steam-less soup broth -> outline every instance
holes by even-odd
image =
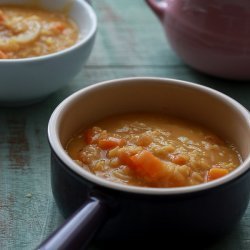
[[[78,29],[75,23],[71,20],[70,20],[66,14],[59,12],[52,12],[32,7],[11,6],[13,5],[5,6],[0,6],[0,59],[13,59],[35,57],[50,54],[67,48],[75,44],[78,39]]]
[[[80,166],[94,174],[110,181],[122,184],[149,187],[175,187],[196,185],[220,178],[228,174],[241,164],[241,159],[234,145],[228,142],[223,140],[208,129],[193,123],[175,118],[162,115],[148,114],[131,114],[111,117],[98,122],[89,128],[79,133],[70,140],[67,145],[66,150],[73,160],[75,160]]]

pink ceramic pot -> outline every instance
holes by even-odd
[[[250,79],[250,0],[163,0],[159,1],[155,0],[146,0],[149,5],[159,18],[163,25],[169,41],[172,47],[179,56],[189,65],[198,70],[215,76],[232,79],[245,80]]]

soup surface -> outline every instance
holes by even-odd
[[[79,35],[77,26],[67,16],[67,15],[60,12],[51,12],[35,8],[16,6],[0,6],[0,59],[12,59],[34,57],[50,54],[67,48],[75,44]]]
[[[209,130],[199,125],[172,117],[152,114],[132,114],[112,117],[103,120],[95,124],[88,129],[80,132],[69,141],[66,147],[68,153],[80,166],[96,175],[111,181],[123,184],[148,187],[175,187],[195,185],[214,180],[226,175],[235,169],[241,163],[241,159],[237,151],[233,145],[223,140]]]

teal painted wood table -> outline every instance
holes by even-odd
[[[50,151],[47,139],[47,128],[48,120],[53,110],[65,97],[82,88],[100,81],[117,78],[135,76],[152,76],[174,78],[190,81],[216,89],[236,99],[250,110],[250,82],[228,81],[208,76],[193,70],[184,64],[171,49],[164,35],[163,30],[159,22],[143,0],[97,0],[92,2],[98,18],[99,26],[95,45],[89,60],[80,73],[68,86],[39,103],[30,106],[10,108],[0,106],[0,250],[33,249],[55,229],[63,222],[53,198],[50,185]],[[208,247],[199,246],[199,249],[224,250],[245,250],[250,249],[250,205],[243,218],[237,227],[224,238],[217,241]],[[92,244],[89,249],[102,249],[102,247]]]

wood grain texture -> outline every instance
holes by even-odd
[[[50,184],[50,152],[47,140],[47,126],[50,115],[56,106],[66,97],[77,90],[94,83],[116,78],[136,76],[151,76],[175,78],[193,82],[212,87],[233,97],[250,109],[250,84],[247,82],[227,81],[202,74],[193,70],[184,64],[175,54],[169,45],[158,20],[147,6],[143,0],[92,0],[93,5],[98,17],[99,27],[95,45],[92,53],[86,65],[78,76],[65,88],[59,91],[40,103],[26,107],[14,108],[0,108],[0,249],[6,250],[33,249],[57,227],[63,220],[60,215],[52,196]],[[240,223],[231,234],[205,249],[213,250],[243,250],[250,249],[250,206]],[[90,249],[103,249],[99,246],[91,245]]]

